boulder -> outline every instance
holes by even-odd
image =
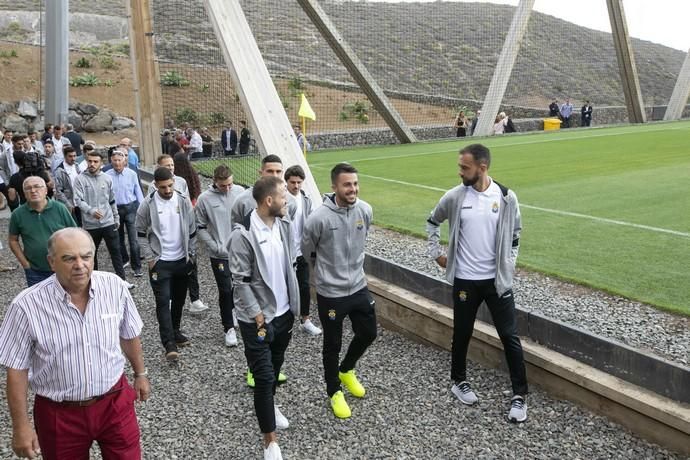
[[[16,133],[28,133],[29,124],[27,120],[20,116],[14,113],[11,113],[4,119],[3,126],[4,129],[8,129]]]
[[[36,118],[38,115],[38,110],[36,105],[33,101],[21,100],[18,106],[17,112],[21,117]]]
[[[98,114],[100,110],[99,107],[93,104],[87,103],[78,103],[75,109],[85,115],[93,115]]]
[[[15,112],[17,105],[16,103],[8,102],[3,102],[1,103],[0,104],[0,114]]]
[[[83,127],[86,132],[96,132],[109,131],[111,130],[111,126],[114,116],[113,112],[107,109],[103,109],[85,123]]]
[[[115,130],[120,130],[130,128],[135,126],[136,124],[134,120],[125,117],[115,116],[112,121],[112,128]]]
[[[83,121],[82,116],[77,112],[73,110],[70,110],[67,115],[67,121],[68,123],[73,125],[75,131],[79,131],[82,129]]]

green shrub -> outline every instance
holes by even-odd
[[[177,125],[180,125],[184,123],[189,123],[193,125],[198,123],[199,119],[199,114],[192,109],[187,107],[178,108],[175,113],[174,118]]]
[[[186,86],[190,85],[190,81],[186,79],[183,75],[178,72],[173,70],[167,72],[162,76],[161,83],[163,86],[180,87]]]
[[[353,103],[348,103],[343,106],[341,111],[339,117],[341,121],[345,121],[351,118],[355,118],[362,123],[369,123],[369,104],[365,101],[356,101]]]
[[[13,49],[9,51],[0,51],[0,58],[14,58],[18,57],[18,54],[16,50],[14,49]]]
[[[91,63],[87,58],[83,57],[81,57],[75,64],[76,67],[79,68],[91,68]]]
[[[292,96],[296,96],[301,93],[305,92],[306,87],[304,83],[300,77],[296,76],[289,80],[288,84],[288,88],[290,91]]]
[[[215,126],[218,125],[222,125],[225,121],[226,118],[224,113],[222,112],[212,112],[208,115],[208,119],[209,125]]]
[[[119,64],[112,58],[112,56],[107,55],[105,56],[101,56],[99,59],[99,63],[102,69],[115,69],[119,68]]]
[[[92,73],[83,73],[82,75],[70,78],[70,86],[78,87],[85,86],[99,86],[100,82],[97,76]]]
[[[210,87],[210,85],[206,83],[202,83],[204,84],[199,84],[197,87],[198,91],[202,93],[206,93],[209,91]]]

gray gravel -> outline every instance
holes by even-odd
[[[515,282],[515,296],[517,305],[524,310],[538,312],[547,316],[659,356],[686,366],[690,363],[690,318],[663,312],[645,304],[559,280],[534,272],[519,269]],[[378,256],[387,258],[403,265],[442,279],[444,274],[434,261],[427,257],[426,244],[423,240],[376,227],[369,235],[367,251]]]
[[[363,399],[348,398],[354,414],[350,420],[340,421],[333,417],[328,406],[321,370],[320,340],[296,331],[288,352],[285,369],[290,381],[278,390],[277,400],[291,423],[290,429],[280,435],[280,444],[287,459],[493,459],[497,458],[570,459],[615,458],[636,459],[662,459],[682,457],[638,438],[616,424],[566,401],[554,399],[534,385],[529,400],[530,420],[519,427],[504,420],[510,398],[503,393],[510,388],[506,373],[470,363],[469,371],[481,401],[476,407],[467,408],[458,403],[449,392],[448,372],[450,360],[448,352],[414,343],[393,332],[380,329],[380,337],[361,361],[358,371],[369,394]],[[245,362],[241,347],[229,349],[224,346],[212,273],[202,249],[200,271],[202,299],[212,308],[200,316],[184,315],[183,328],[193,340],[192,346],[183,350],[179,364],[171,365],[165,362],[158,338],[153,297],[147,280],[131,278],[137,286],[133,294],[144,321],[144,350],[154,392],[151,401],[137,405],[146,458],[157,459],[262,459],[261,440],[253,410],[251,391],[244,384]],[[0,273],[0,317],[24,281],[22,271]],[[11,458],[9,415],[4,400],[0,405],[0,458]],[[372,235],[373,245],[393,244],[383,231],[375,230]],[[0,238],[6,239],[7,220],[0,220]],[[5,370],[0,372],[0,393],[5,391]],[[109,258],[103,249],[101,259],[107,268]],[[0,256],[5,263],[11,256],[6,249]]]

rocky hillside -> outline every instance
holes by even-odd
[[[323,0],[322,4],[345,37],[383,87],[390,90],[481,100],[485,93],[514,11],[514,7],[490,4],[445,2],[427,3],[375,3]],[[550,98],[570,96],[577,101],[589,99],[597,106],[622,104],[624,100],[618,74],[618,68],[610,34],[589,30],[541,13],[534,12],[506,94],[505,103],[542,107]],[[351,82],[348,74],[294,0],[243,0],[242,4],[270,69],[274,75],[330,82]],[[203,11],[201,0],[153,0],[159,59],[176,62],[222,65],[222,59]],[[685,53],[670,48],[635,39],[633,43],[645,104],[662,104],[668,101]],[[75,12],[122,17],[126,14],[123,1],[70,0],[70,8]],[[36,0],[0,0],[0,10],[35,10]]]

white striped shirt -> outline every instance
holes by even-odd
[[[110,273],[94,271],[91,278],[88,303],[84,315],[71,303],[70,296],[59,283],[55,275],[23,291],[13,300],[0,327],[0,364],[12,369],[22,370],[29,369],[29,384],[35,393],[55,401],[75,401],[84,400],[104,394],[114,385],[123,374],[125,361],[120,344],[120,339],[132,339],[140,335],[143,324],[127,287],[120,278]]]

